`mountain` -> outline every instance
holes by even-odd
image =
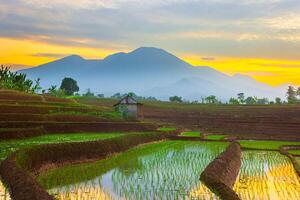
[[[272,99],[278,96],[283,97],[285,91],[281,88],[275,88],[259,82],[248,76],[237,74],[233,76],[229,76],[211,68],[206,66],[193,66],[164,50],[151,47],[142,47],[128,53],[117,53],[109,56],[101,60],[88,60],[76,55],[69,56],[61,59],[32,68],[18,71],[27,74],[30,79],[41,78],[41,84],[43,88],[48,88],[52,85],[60,85],[61,80],[65,77],[71,77],[78,81],[81,92],[85,92],[88,87],[96,93],[102,93],[106,95],[111,95],[117,92],[123,93],[132,91],[140,95],[150,96],[154,96],[161,99],[166,99],[172,95],[179,95],[190,100],[197,100],[209,95],[215,95],[220,99],[224,101],[234,96],[239,92],[243,92],[247,95],[251,95],[261,97],[268,97]]]

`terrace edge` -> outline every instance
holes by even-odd
[[[19,150],[12,154],[3,161],[0,166],[0,175],[4,184],[6,185],[13,200],[38,200],[42,199],[49,200],[54,200],[54,197],[52,196],[36,181],[35,176],[42,168],[50,163],[53,163],[57,166],[64,164],[78,163],[79,160],[88,161],[97,160],[105,158],[115,153],[118,153],[124,151],[141,144],[157,141],[166,139],[168,134],[155,132],[153,133],[147,133],[127,135],[116,138],[89,142],[67,143],[54,144],[37,146],[38,147],[23,149]]]
[[[225,200],[240,200],[239,196],[235,192],[232,188],[234,184],[239,173],[240,168],[241,164],[241,148],[239,143],[233,142],[227,148],[224,152],[223,152],[209,164],[201,174],[200,179],[208,188],[222,199]]]

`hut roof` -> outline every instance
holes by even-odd
[[[117,106],[121,104],[124,105],[143,105],[140,103],[131,96],[130,95],[126,95],[126,96],[122,98],[122,99],[117,102],[119,103],[117,103],[113,106]]]

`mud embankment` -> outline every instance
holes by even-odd
[[[295,170],[299,177],[300,177],[300,166],[299,164],[293,155],[288,152],[290,150],[300,150],[300,146],[281,146],[280,149],[280,153],[288,157],[292,163]]]
[[[17,139],[21,139],[38,136],[46,134],[59,133],[67,133],[90,132],[149,132],[157,129],[156,125],[150,123],[134,122],[0,122],[0,126],[0,128],[4,129],[0,132],[0,140]],[[31,128],[35,126],[37,128]],[[5,125],[3,127],[1,125]]]
[[[241,163],[241,146],[237,143],[231,143],[224,152],[221,153],[216,159],[211,162],[201,174],[200,179],[205,185],[222,199],[225,200],[241,200],[238,196],[232,189],[238,175],[240,169]]]
[[[167,134],[163,133],[145,133],[143,134],[138,134],[126,135],[122,137],[99,141],[75,143],[66,143],[46,145],[37,146],[32,148],[24,149],[18,151],[11,155],[1,163],[0,170],[0,174],[3,181],[8,188],[11,198],[15,200],[54,200],[54,197],[50,196],[38,183],[34,177],[42,170],[48,169],[50,167],[56,167],[62,165],[89,161],[94,160],[103,159],[111,155],[125,151],[140,144],[152,142],[165,139]]]

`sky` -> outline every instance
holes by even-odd
[[[283,84],[289,84],[300,85],[300,0],[150,0],[27,0],[0,0],[0,64],[8,65],[15,69],[40,65],[72,54],[77,54],[88,59],[100,59],[117,52],[128,52],[142,46],[148,46],[162,48],[195,66],[209,66],[231,75],[238,73],[251,76],[257,80],[275,86]]]

